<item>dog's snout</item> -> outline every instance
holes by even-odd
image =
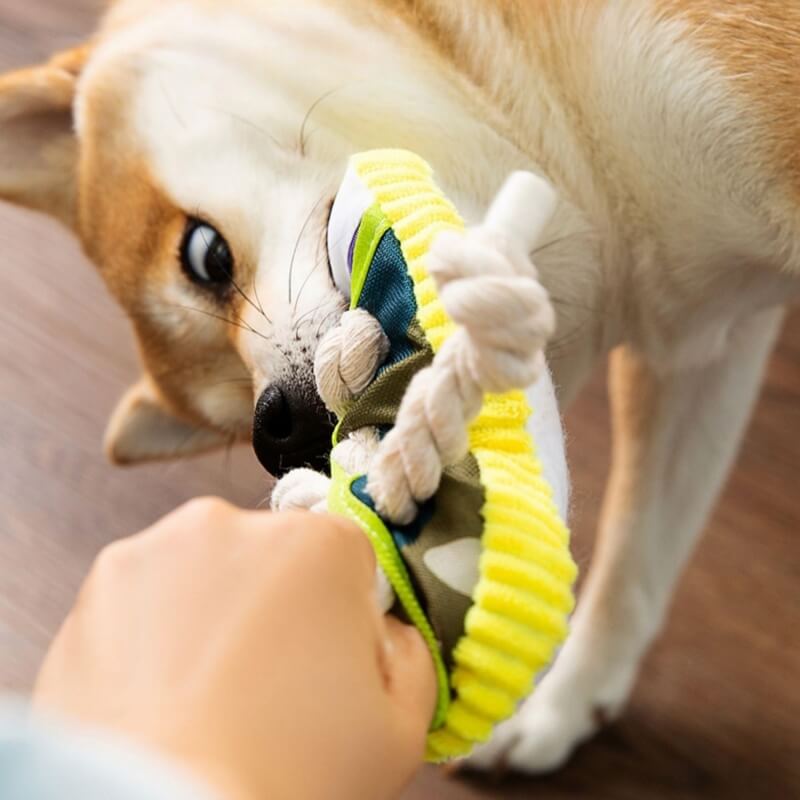
[[[320,470],[327,468],[333,428],[333,420],[315,393],[289,386],[271,384],[264,391],[256,404],[253,429],[253,444],[256,455],[263,466],[274,476],[279,477],[294,468],[305,466]]]

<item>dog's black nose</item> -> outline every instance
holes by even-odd
[[[279,477],[292,469],[305,466],[320,470],[327,469],[334,422],[315,392],[299,387],[284,386],[272,384],[264,390],[256,405],[253,429],[253,444],[256,455],[261,463],[272,475]]]

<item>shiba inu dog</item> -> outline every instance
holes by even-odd
[[[800,293],[800,8],[777,0],[461,0],[228,0],[117,0],[88,45],[0,79],[0,198],[51,214],[73,229],[132,321],[145,374],[122,400],[107,429],[107,452],[120,464],[189,454],[250,436],[261,461],[273,474],[319,460],[329,447],[330,418],[315,392],[312,367],[316,344],[346,307],[329,274],[325,238],[328,211],[350,153],[374,147],[407,147],[434,164],[437,178],[470,221],[477,221],[508,172],[525,168],[546,176],[559,191],[561,205],[533,259],[558,314],[558,328],[547,354],[563,407],[576,394],[597,358],[611,351],[614,456],[595,559],[567,644],[537,693],[472,761],[479,767],[499,762],[532,772],[556,768],[603,720],[621,713],[645,650],[660,628],[676,581],[735,456],[784,307]]]

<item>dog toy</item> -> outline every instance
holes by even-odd
[[[380,565],[382,605],[419,628],[433,656],[438,680],[437,706],[427,745],[427,759],[438,762],[469,753],[474,744],[488,739],[494,726],[511,715],[566,636],[576,568],[569,552],[569,535],[526,425],[531,412],[521,389],[536,382],[553,395],[541,350],[554,325],[552,309],[527,256],[555,206],[553,190],[530,173],[515,173],[499,194],[477,236],[470,239],[457,212],[434,183],[428,163],[407,151],[381,150],[354,155],[333,205],[327,235],[333,280],[351,303],[338,325],[325,335],[316,354],[315,369],[319,394],[339,420],[333,439],[330,479],[309,470],[295,470],[275,486],[272,507],[329,510],[352,519],[369,537]]]

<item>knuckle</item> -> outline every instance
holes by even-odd
[[[313,554],[313,558],[322,566],[337,569],[351,558],[354,550],[365,545],[365,537],[356,526],[335,515],[319,514],[310,515],[306,513],[298,526],[305,532],[305,539]]]
[[[200,496],[192,499],[186,502],[178,511],[179,515],[194,520],[204,520],[216,518],[229,511],[231,507],[227,502],[218,497],[212,496]]]
[[[188,540],[192,540],[204,532],[220,533],[226,529],[234,507],[222,499],[212,496],[200,496],[186,502],[143,534],[143,540],[155,547],[160,547],[162,542],[167,541],[179,546]]]
[[[96,579],[100,576],[108,574],[115,574],[120,571],[126,569],[133,559],[134,547],[131,540],[124,539],[107,544],[97,556],[90,571],[89,580]]]

